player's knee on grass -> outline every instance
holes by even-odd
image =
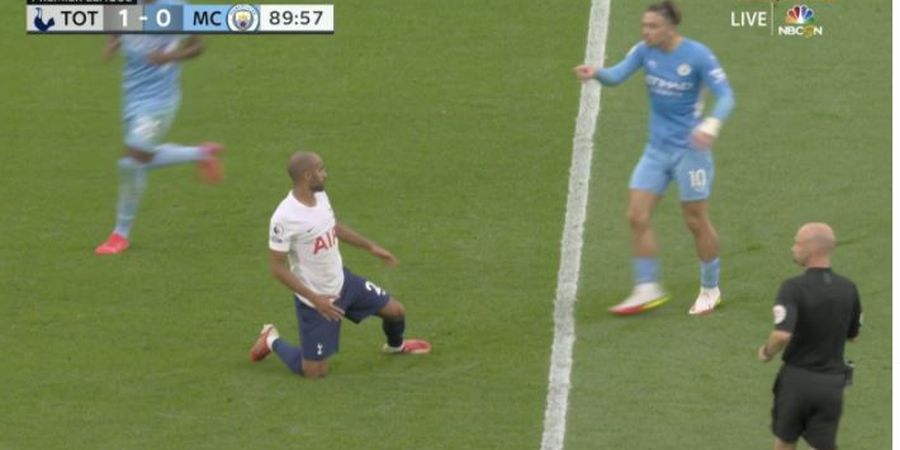
[[[326,361],[322,361],[302,360],[301,364],[302,366],[302,375],[307,378],[314,379],[321,378],[327,375],[328,369]]]
[[[390,319],[399,320],[405,318],[405,307],[398,301],[392,297],[391,297],[388,302],[378,313],[379,316],[385,319],[392,320]]]

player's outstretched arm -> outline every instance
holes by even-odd
[[[624,60],[618,64],[610,68],[601,68],[588,65],[581,65],[577,66],[573,69],[577,77],[580,81],[585,82],[591,79],[596,79],[604,85],[612,86],[617,85],[628,79],[642,64],[642,55],[645,47],[639,43],[632,48]]]
[[[200,37],[196,35],[191,35],[181,47],[175,50],[167,52],[163,51],[155,51],[148,56],[148,59],[151,64],[161,65],[193,58],[201,54],[206,47]]]
[[[337,221],[335,227],[336,234],[339,240],[346,242],[356,247],[360,248],[369,252],[373,255],[383,260],[386,265],[395,266],[400,263],[391,252],[381,247],[345,225]]]
[[[289,289],[312,302],[316,310],[328,320],[337,321],[341,320],[344,314],[343,310],[333,305],[333,301],[337,298],[332,296],[318,294],[307,287],[288,269],[287,260],[287,253],[270,250],[270,270],[273,276]]]

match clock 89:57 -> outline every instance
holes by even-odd
[[[276,31],[296,33],[334,33],[334,5],[260,5],[260,16],[261,20],[260,31]]]

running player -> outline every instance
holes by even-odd
[[[224,149],[221,144],[210,142],[193,147],[161,142],[171,126],[180,103],[180,80],[181,62],[196,57],[205,47],[198,36],[185,37],[176,35],[124,35],[110,37],[104,50],[107,61],[121,48],[125,61],[123,79],[123,120],[125,135],[124,155],[118,160],[119,181],[116,224],[112,234],[94,250],[97,255],[119,254],[130,246],[130,232],[141,200],[146,188],[148,171],[158,168],[182,163],[196,163],[202,178],[209,183],[221,182],[223,174],[221,164],[216,156]],[[183,0],[144,0],[143,4],[176,5],[184,4]]]
[[[701,282],[700,292],[689,313],[693,315],[709,314],[721,301],[719,278],[720,267],[718,236],[708,216],[708,202],[714,177],[714,167],[711,149],[723,123],[734,107],[733,95],[725,74],[712,52],[699,42],[683,37],[678,33],[677,26],[681,21],[681,13],[671,0],[649,6],[642,19],[642,41],[635,45],[622,62],[610,68],[597,68],[582,64],[574,69],[578,78],[584,82],[595,78],[604,85],[613,86],[623,82],[640,68],[644,69],[644,78],[650,99],[649,138],[642,157],[633,171],[630,183],[628,218],[632,232],[634,287],[631,295],[610,310],[613,314],[625,315],[636,314],[666,303],[668,296],[659,284],[659,265],[656,240],[650,224],[651,217],[669,183],[674,180],[678,184],[684,221],[693,235],[700,262]],[[716,104],[708,116],[702,120],[701,87],[707,87],[716,96]]]

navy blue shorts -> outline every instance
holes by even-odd
[[[340,328],[342,321],[329,321],[317,311],[304,303],[295,294],[294,299],[299,328],[302,356],[306,360],[321,361],[338,352]],[[352,273],[349,269],[344,268],[344,283],[339,297],[333,304],[345,311],[345,318],[357,324],[368,317],[376,314],[388,303],[390,296],[386,291],[373,283]]]

